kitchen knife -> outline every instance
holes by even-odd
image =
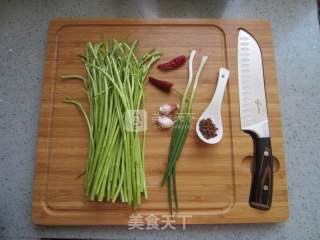
[[[267,210],[270,209],[272,201],[273,181],[273,169],[271,145],[268,120],[263,70],[261,50],[257,42],[252,35],[243,30],[239,30],[238,41],[238,75],[239,87],[240,111],[241,129],[252,136],[254,147],[254,157],[252,167],[252,176],[249,203],[251,207],[263,210]]]

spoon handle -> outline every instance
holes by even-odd
[[[214,109],[214,111],[219,112],[221,111],[221,107],[225,89],[229,78],[229,70],[228,70],[224,68],[220,68],[219,70],[219,74],[218,81],[214,96],[210,104],[210,108]]]

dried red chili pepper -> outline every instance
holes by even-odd
[[[173,85],[172,83],[162,80],[159,80],[152,77],[149,77],[149,80],[151,84],[155,86],[161,90],[166,92],[170,92],[171,89]]]
[[[187,58],[185,56],[181,55],[182,56],[179,56],[173,59],[168,62],[158,65],[157,68],[161,70],[170,70],[175,69],[181,66],[186,62]]]

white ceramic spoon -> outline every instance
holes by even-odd
[[[204,142],[210,144],[214,144],[218,143],[222,139],[223,133],[223,129],[221,117],[221,107],[223,99],[224,92],[229,78],[229,70],[228,70],[224,68],[220,68],[219,70],[219,74],[218,81],[214,96],[213,97],[210,103],[206,109],[202,114],[198,120],[196,127],[196,131],[199,138]],[[200,131],[199,126],[201,120],[203,119],[207,119],[210,118],[215,125],[216,129],[217,127],[218,129],[216,132],[217,136],[214,137],[209,139],[205,138]]]

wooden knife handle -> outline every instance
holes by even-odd
[[[252,177],[250,195],[249,199],[249,203],[251,207],[263,210],[268,210],[271,208],[273,187],[273,164],[270,138],[263,138],[253,137],[254,145],[254,156],[252,168]]]

